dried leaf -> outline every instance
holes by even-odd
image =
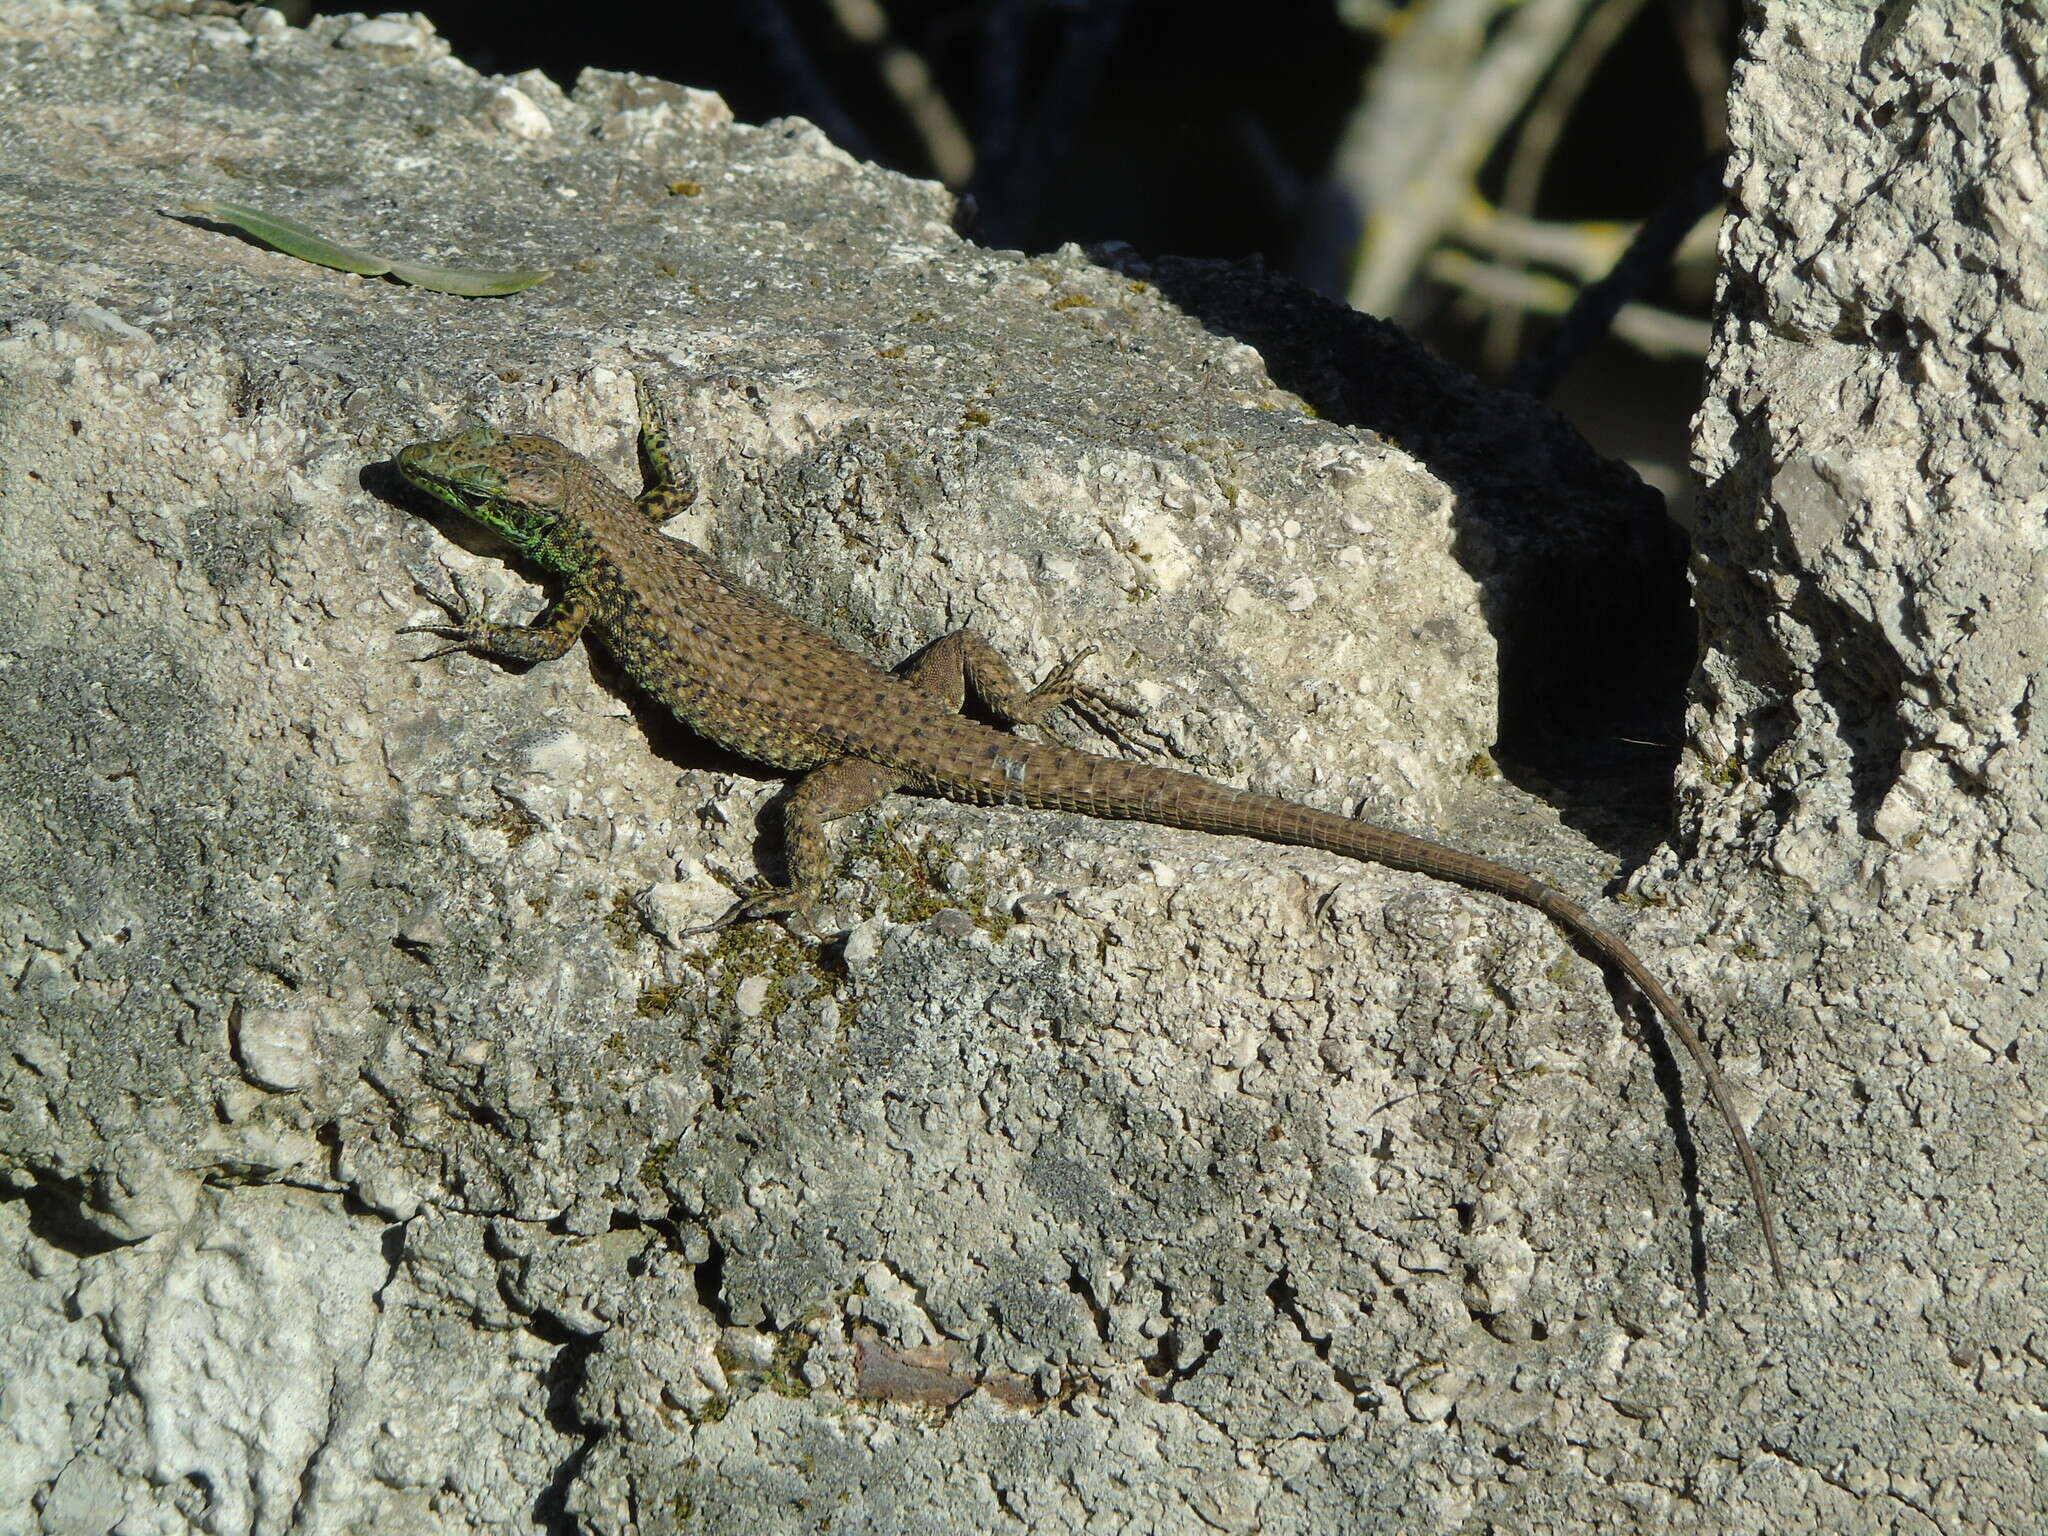
[[[533,286],[552,276],[551,269],[496,271],[429,266],[376,255],[337,243],[297,222],[244,206],[211,200],[194,200],[183,204],[188,213],[234,226],[286,254],[319,265],[367,276],[389,275],[402,282],[460,296],[476,297],[508,295]]]

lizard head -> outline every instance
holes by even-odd
[[[503,534],[531,558],[551,567],[562,515],[576,459],[563,445],[545,436],[502,433],[479,425],[445,439],[415,443],[400,450],[395,463],[406,480],[471,518]]]

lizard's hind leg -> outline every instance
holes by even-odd
[[[794,783],[781,807],[787,885],[752,889],[713,928],[724,928],[740,921],[777,916],[790,916],[808,925],[808,914],[832,871],[825,824],[873,806],[905,782],[904,774],[862,758],[843,758],[818,766]]]
[[[896,673],[943,700],[951,710],[962,710],[970,690],[1003,724],[1040,727],[1060,708],[1070,709],[1090,727],[1128,751],[1142,752],[1142,748],[1110,717],[1138,718],[1138,711],[1077,680],[1078,667],[1095,650],[1091,646],[1053,668],[1035,687],[1027,689],[1013,669],[986,639],[973,630],[957,630],[935,640],[898,667]]]

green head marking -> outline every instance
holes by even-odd
[[[507,434],[485,427],[472,427],[449,438],[412,444],[399,452],[395,463],[406,480],[480,523],[504,535],[528,557],[558,572],[570,573],[579,563],[571,552],[578,532],[563,516],[574,457],[560,444],[544,436]]]

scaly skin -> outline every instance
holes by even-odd
[[[637,500],[616,489],[592,464],[548,437],[475,429],[402,449],[396,463],[407,480],[500,534],[564,581],[555,602],[530,625],[502,625],[473,609],[464,593],[433,597],[450,622],[412,628],[451,639],[451,647],[530,662],[557,658],[591,625],[638,687],[704,738],[755,761],[801,773],[782,811],[790,885],[751,894],[734,916],[803,915],[831,870],[823,825],[905,789],[971,803],[1070,811],[1312,847],[1492,891],[1539,909],[1638,986],[1695,1062],[1734,1140],[1759,1214],[1774,1276],[1784,1284],[1783,1266],[1761,1170],[1715,1064],[1665,988],[1629,948],[1570,899],[1531,876],[1443,845],[1177,771],[1022,739],[959,714],[969,690],[1006,724],[1036,726],[1064,706],[1115,734],[1103,715],[1119,707],[1075,680],[1076,656],[1028,691],[984,639],[967,630],[943,637],[892,674],[845,648],[723,572],[694,547],[656,530],[695,498],[695,481],[672,457],[667,434],[643,386],[637,394],[651,485]]]

